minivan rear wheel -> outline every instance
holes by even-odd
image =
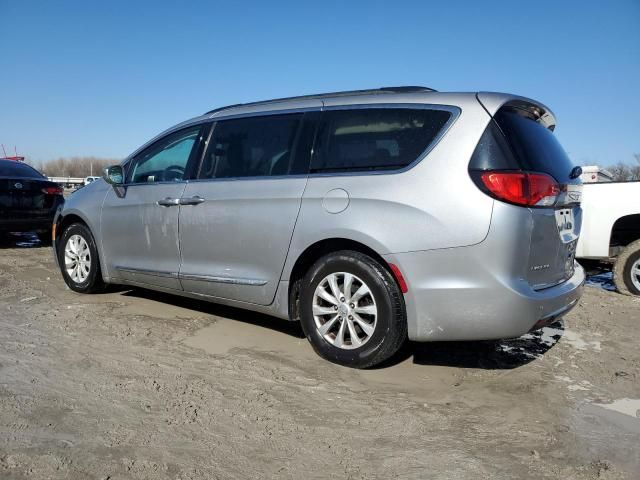
[[[367,368],[381,363],[393,356],[403,344],[407,336],[407,326],[404,300],[401,292],[391,273],[372,257],[356,251],[343,250],[329,254],[319,259],[307,272],[300,293],[300,317],[303,330],[314,349],[320,356],[335,363],[355,368]]]
[[[88,228],[84,224],[76,223],[64,230],[57,245],[58,262],[65,282],[71,290],[81,293],[95,293],[105,288],[100,269],[97,250],[94,239]]]

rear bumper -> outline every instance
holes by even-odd
[[[52,227],[54,214],[52,213],[51,215],[44,217],[6,218],[0,218],[0,232],[39,230],[50,230]]]
[[[585,277],[582,267],[577,264],[574,275],[562,284],[539,291],[533,290],[525,280],[497,272],[489,266],[491,262],[479,255],[474,247],[459,248],[385,255],[385,260],[399,267],[409,286],[405,299],[408,321],[408,335],[411,340],[418,341],[484,340],[518,337],[534,328],[539,328],[559,318],[575,306],[581,296]]]

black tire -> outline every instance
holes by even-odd
[[[620,293],[628,295],[640,295],[640,289],[634,283],[632,277],[634,274],[631,269],[635,266],[640,265],[640,239],[628,245],[617,258],[613,270],[613,277],[615,286]]]
[[[406,313],[403,295],[391,273],[378,262],[369,256],[356,251],[344,250],[329,254],[321,258],[309,269],[302,283],[300,294],[300,318],[303,331],[316,352],[322,357],[334,363],[354,368],[369,368],[390,359],[400,348],[407,339],[407,326]],[[374,298],[378,313],[375,328],[366,342],[359,347],[350,349],[340,348],[330,343],[318,330],[313,312],[314,294],[318,286],[328,275],[339,272],[350,273],[365,282]]]
[[[98,254],[94,239],[89,229],[84,224],[78,223],[74,223],[64,230],[57,245],[57,251],[58,261],[63,278],[68,287],[72,290],[79,293],[95,293],[104,290],[105,284],[102,278]],[[83,238],[89,248],[89,252],[91,263],[88,274],[85,280],[78,283],[72,279],[66,270],[65,265],[65,247],[70,237],[77,235]]]

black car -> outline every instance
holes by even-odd
[[[0,159],[0,233],[34,231],[44,241],[50,241],[54,215],[58,207],[64,203],[63,188],[50,180],[33,168],[19,161]]]

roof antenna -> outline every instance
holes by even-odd
[[[2,146],[1,144],[3,151],[5,159],[7,156],[6,151],[3,143]]]

